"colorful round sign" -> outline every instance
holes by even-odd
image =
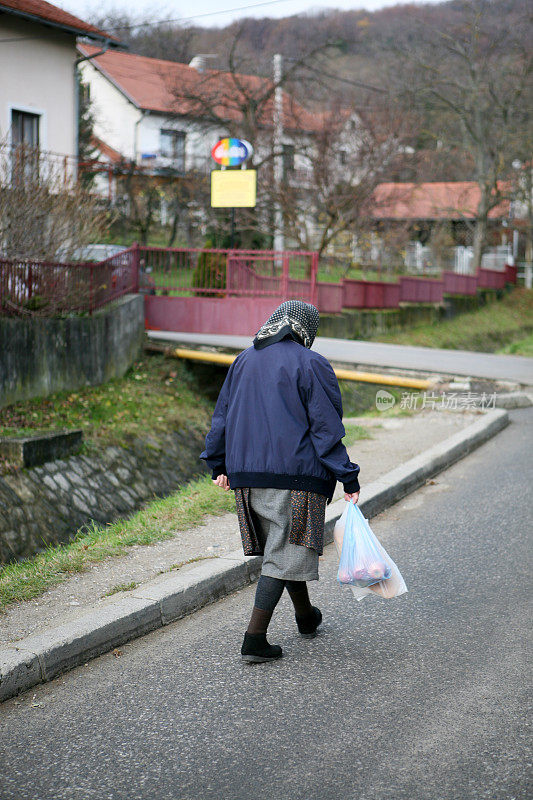
[[[214,160],[219,164],[223,166],[237,166],[242,164],[252,155],[253,151],[252,145],[247,141],[234,138],[223,138],[212,148],[211,153]]]

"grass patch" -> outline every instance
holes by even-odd
[[[114,594],[121,592],[129,591],[138,587],[138,583],[134,581],[126,584],[119,584],[113,587],[101,596],[102,597],[112,596]]]
[[[124,553],[128,547],[135,545],[146,545],[172,538],[178,531],[200,525],[208,515],[219,515],[235,510],[233,493],[223,491],[213,483],[209,476],[205,476],[189,483],[167,498],[156,500],[130,517],[102,527],[94,523],[81,529],[71,543],[51,546],[33,557],[4,565],[0,569],[0,610],[10,604],[35,598],[50,588],[68,579],[71,575],[87,570],[90,566],[111,556],[118,556]]]
[[[515,342],[525,342],[533,330],[533,292],[522,288],[516,288],[499,301],[493,302],[475,311],[461,314],[454,318],[437,323],[425,324],[394,333],[374,336],[372,340],[400,344],[451,349],[461,349],[482,352],[495,352]]]
[[[529,335],[522,339],[517,340],[508,345],[498,352],[504,354],[509,354],[533,357],[533,333],[530,333]]]
[[[344,417],[367,416],[396,416],[411,412],[399,408],[402,394],[405,389],[388,386],[345,380],[341,380],[339,383],[342,399]],[[378,411],[376,407],[376,396],[379,390],[385,390],[395,398],[395,403],[393,407],[386,411]]]
[[[159,355],[147,356],[135,364],[123,378],[111,380],[99,386],[83,388],[74,392],[59,392],[47,397],[19,403],[0,409],[0,436],[26,435],[40,431],[81,428],[88,446],[92,445],[128,444],[133,438],[166,432],[184,427],[207,431],[213,404],[200,393],[194,374],[182,362]]]
[[[352,423],[346,423],[345,426],[346,435],[343,439],[344,446],[348,447],[352,446],[356,441],[363,439],[370,439],[372,437],[368,429],[362,426]]]

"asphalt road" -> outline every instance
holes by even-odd
[[[250,666],[241,663],[238,654],[254,591],[252,586],[200,612],[121,648],[120,657],[108,654],[17,699],[8,700],[0,709],[1,800],[398,800],[525,800],[533,795],[528,785],[527,692],[528,607],[530,603],[527,538],[532,526],[531,488],[532,408],[511,412],[512,424],[490,442],[373,521],[374,530],[400,566],[410,590],[406,596],[388,602],[369,597],[358,604],[335,584],[335,554],[329,547],[312,594],[325,615],[322,633],[313,641],[297,638],[288,600],[284,597],[271,627],[271,641],[282,644],[286,656],[278,663]]]
[[[353,340],[318,337],[312,347],[330,360],[379,368],[388,367],[435,373],[468,376],[481,378],[507,380],[529,385],[533,385],[533,358],[454,350],[410,346]],[[250,346],[253,337],[156,331],[148,331],[148,336],[153,339],[179,343],[212,345],[240,349]]]

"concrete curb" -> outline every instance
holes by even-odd
[[[213,560],[204,562],[182,574],[173,574],[148,582],[138,589],[123,594],[120,599],[109,598],[76,620],[18,641],[0,649],[0,702],[41,683],[45,682],[116,647],[181,618],[254,581],[260,573],[261,557],[244,557],[240,549]],[[487,412],[474,423],[363,488],[360,507],[366,517],[372,517],[383,511],[492,437],[509,423],[507,411],[496,409]],[[325,542],[332,542],[334,524],[345,507],[342,499],[328,506],[326,513]]]
[[[505,394],[496,394],[495,404],[497,408],[510,409],[530,407],[533,403],[533,396],[526,392],[513,392]]]

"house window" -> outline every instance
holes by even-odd
[[[284,176],[294,172],[295,166],[295,149],[294,145],[290,144],[283,144],[282,154],[283,170]]]
[[[160,135],[161,149],[161,156],[172,160],[174,168],[183,171],[185,167],[185,132],[167,129],[161,129]]]
[[[339,151],[339,163],[342,165],[346,165],[348,160],[347,155],[347,151],[343,149],[342,149],[340,150]]]
[[[11,126],[12,130],[12,143],[14,146],[25,145],[37,148],[39,147],[39,125],[40,115],[21,111],[13,109],[12,114]]]

